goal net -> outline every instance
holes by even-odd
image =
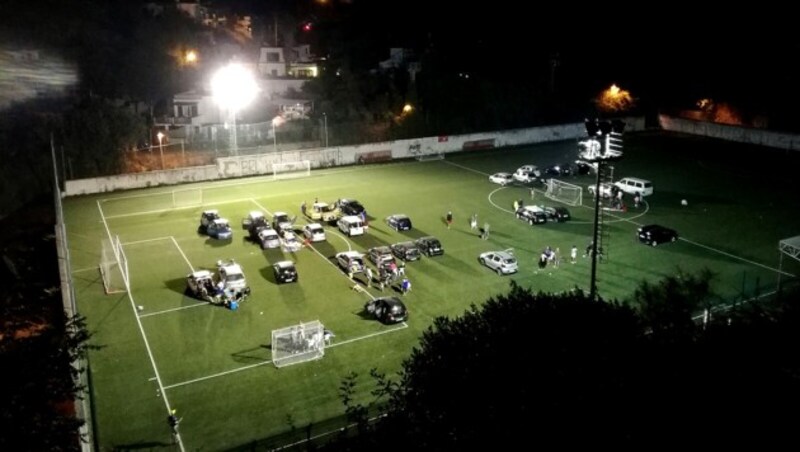
[[[273,173],[273,179],[279,179],[301,177],[309,177],[311,170],[311,164],[310,160],[305,160],[301,161],[272,163]]]
[[[421,162],[426,161],[442,160],[445,158],[444,153],[440,152],[429,151],[429,152],[419,154],[416,156],[416,160]]]
[[[104,287],[106,294],[120,293],[125,292],[128,286],[128,269],[127,260],[117,235],[113,240],[107,239],[102,239],[101,248],[100,270]]]
[[[555,179],[552,178],[547,181],[547,188],[545,194],[546,197],[571,206],[577,206],[582,204],[582,187]]]
[[[273,364],[278,368],[294,364],[305,362],[322,358],[324,354],[325,344],[324,327],[318,320],[272,331],[271,347]]]
[[[190,189],[172,190],[172,204],[174,208],[200,206],[203,202],[203,190],[200,188]]]

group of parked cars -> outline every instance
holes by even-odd
[[[550,177],[558,177],[573,176],[591,174],[596,172],[596,165],[582,160],[577,160],[572,163],[567,162],[551,165],[541,169],[535,165],[524,165],[518,168],[514,173],[504,172],[495,173],[489,176],[489,181],[503,186],[514,183],[528,184],[537,183],[545,183],[548,175]]]

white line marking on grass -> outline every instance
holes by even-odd
[[[339,342],[329,345],[325,347],[326,349],[355,342],[390,333],[408,328],[408,326],[404,321],[402,324],[403,326],[373,333]]]
[[[337,272],[347,279],[351,282],[358,284],[358,282],[351,280],[348,276],[341,272],[339,266],[330,261],[330,260],[317,250],[313,247],[314,246],[310,244],[306,246],[313,251],[322,258],[328,263],[336,268]],[[359,291],[364,293],[369,296],[373,300],[377,299],[367,290],[366,289]]]
[[[748,303],[753,301],[757,301],[762,298],[768,297],[777,293],[777,291],[771,291],[764,294],[754,297],[747,299],[742,300],[740,303],[736,304],[710,307],[709,312],[711,314],[718,311],[727,311],[731,309],[739,304]],[[697,321],[702,319],[706,314],[700,314],[693,317],[692,316],[692,320]]]
[[[333,231],[329,231],[328,233],[331,233],[339,237],[346,243],[348,247],[348,251],[352,251],[352,247],[350,242],[348,241],[346,237],[342,235],[337,232]]]
[[[183,386],[190,384],[199,382],[219,377],[254,368],[269,364],[273,362],[270,359],[265,361],[221,372],[214,374],[185,381],[170,385],[164,387],[165,390]]]
[[[210,375],[189,380],[166,386],[162,389],[171,389],[227,375],[251,369],[272,363],[272,360],[266,360],[261,362],[228,370]],[[348,344],[401,330],[405,329],[409,326],[403,322],[403,326],[373,333],[357,337],[327,346],[324,348],[332,348],[341,345]]]
[[[188,265],[191,270],[193,274],[195,270],[188,258],[183,251],[173,236],[170,236],[169,239],[171,239],[174,244]]]
[[[168,400],[150,345],[142,325],[141,320],[138,315],[137,309],[130,287],[129,275],[127,285],[128,290],[127,293],[130,303],[131,308],[145,346],[159,389],[159,391],[162,395],[165,406],[168,416],[172,413],[172,408]],[[101,218],[109,238],[114,242],[100,203],[98,200],[97,204]],[[185,450],[179,433],[175,434],[181,452],[185,452]]]
[[[140,318],[144,318],[176,311],[205,306],[210,306],[210,304],[205,302],[198,302],[196,304],[163,310],[150,313],[144,314],[139,315]]]
[[[452,162],[447,160],[441,160],[441,162],[460,168],[469,171],[486,176],[489,176],[490,174],[471,168],[458,164]]]
[[[782,271],[780,269],[771,267],[748,259],[731,254],[722,250],[711,247],[685,238],[679,237],[679,240],[684,241],[693,245],[701,247],[710,251],[718,253],[734,259],[742,261],[762,268],[777,273],[779,273],[786,276],[795,277],[796,275]]]
[[[494,190],[487,195],[487,199],[489,202],[491,204],[498,209],[504,212],[514,214],[516,213],[512,211],[501,207],[492,200],[492,198],[493,194],[497,192],[506,188],[505,185]]]
[[[328,436],[332,434],[338,433],[342,433],[343,430],[348,430],[358,425],[357,423],[350,423],[344,427],[331,430],[306,438],[272,449],[272,451],[277,451],[294,447],[304,443],[314,441],[323,437]],[[367,419],[367,423],[371,423],[379,419],[384,418],[388,415],[384,413]]]
[[[181,210],[186,210],[209,207],[210,206],[222,205],[246,202],[251,200],[251,198],[240,198],[236,199],[211,203],[205,203],[201,206],[192,206],[178,207],[162,209],[158,209],[128,213],[123,214],[111,215],[105,218],[112,219],[116,219],[130,217],[147,215],[171,212]]]
[[[165,237],[161,237],[141,240],[122,243],[123,246],[134,245],[145,243],[147,243],[157,241],[168,240],[172,237],[166,236]]]
[[[272,215],[272,214],[267,208],[262,205],[257,201],[253,198],[249,198],[249,201],[253,203],[261,209],[267,214]]]

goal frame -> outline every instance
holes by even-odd
[[[271,339],[272,363],[278,368],[320,359],[325,355],[325,330],[323,325],[319,320],[302,323],[272,331]]]
[[[550,199],[572,206],[578,206],[582,205],[582,201],[583,187],[553,178],[547,180],[547,188],[545,192],[545,196]],[[565,194],[566,192],[570,194]]]
[[[310,177],[311,173],[311,160],[299,160],[301,161],[276,162],[272,164],[272,172],[274,180],[301,177]]]

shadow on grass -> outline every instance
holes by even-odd
[[[269,359],[269,356],[264,356],[265,351],[271,350],[271,344],[266,344],[246,349],[235,352],[230,355],[233,359],[235,361],[239,363],[262,362],[267,359]]]
[[[232,244],[233,240],[232,238],[230,239],[220,240],[209,237],[207,237],[205,241],[205,245],[208,246],[215,248],[219,248]]]

